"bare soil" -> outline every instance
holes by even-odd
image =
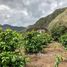
[[[63,60],[59,65],[59,67],[67,67],[67,51],[65,51],[63,47],[60,43],[55,42],[50,44],[49,45],[47,48],[44,48],[43,53],[34,54],[30,55],[28,55],[30,58],[30,63],[27,64],[27,67],[54,67],[55,61],[56,54],[57,56],[58,54],[62,56],[64,59]]]

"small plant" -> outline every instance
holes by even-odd
[[[59,67],[59,65],[63,60],[62,56],[60,55],[58,55],[56,56],[55,67]]]
[[[62,35],[59,39],[59,40],[63,45],[65,48],[66,50],[67,48],[67,34]]]

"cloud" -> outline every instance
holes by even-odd
[[[35,23],[37,19],[38,20],[40,18],[45,16],[51,13],[57,8],[63,7],[67,6],[67,1],[66,0],[62,1],[64,0],[0,0],[0,24],[8,24],[12,25],[16,26],[14,25],[19,26],[27,26]]]
[[[6,10],[4,9],[9,10],[11,9],[7,6],[3,5],[2,5],[0,6],[0,10]]]

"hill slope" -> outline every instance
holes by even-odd
[[[45,17],[39,19],[35,24],[28,27],[28,30],[35,29],[41,29],[41,28],[45,29],[46,28],[47,29],[48,24],[60,14],[64,12],[67,8],[62,8],[55,10],[53,13]]]
[[[67,8],[64,12],[59,15],[48,25],[48,29],[49,31],[55,28],[61,26],[65,26],[63,27],[67,28]]]

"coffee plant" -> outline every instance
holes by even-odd
[[[67,34],[62,35],[59,39],[59,40],[67,50]]]
[[[52,36],[56,42],[57,40],[58,42],[58,38],[62,35],[67,32],[67,28],[63,26],[57,26],[59,27],[55,26],[50,30]]]
[[[9,29],[7,29],[7,30],[3,32],[3,30],[0,34],[0,52],[5,51],[15,51],[15,49],[17,49],[22,43],[22,35],[18,33],[15,31],[13,31]]]
[[[25,38],[25,51],[28,53],[36,53],[42,50],[42,47],[41,42],[39,38],[40,37],[36,35],[40,34],[37,32],[31,31],[33,32],[28,32],[25,37],[24,40]]]
[[[0,67],[25,67],[26,63],[25,61],[25,57],[23,57],[12,52],[3,52],[1,53],[0,54]]]
[[[51,35],[47,33],[42,33],[40,34],[40,38],[42,41],[42,45],[47,45],[53,41],[53,39]]]
[[[4,31],[3,32],[1,28],[0,31],[0,67],[26,67],[26,58],[24,56],[20,56],[22,55],[18,52],[15,51],[20,48],[22,46],[23,48],[23,39],[21,34],[15,31],[13,31],[9,29],[8,29]]]
[[[42,51],[43,45],[47,45],[47,43],[51,42],[52,39],[51,36],[46,33],[41,33],[34,31],[30,32],[28,32],[25,37],[24,40],[25,38],[25,51],[29,53],[37,53],[41,51]]]

